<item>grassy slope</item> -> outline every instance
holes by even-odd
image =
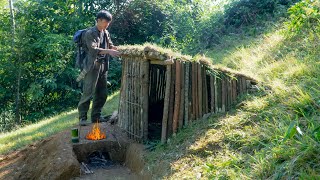
[[[9,152],[23,147],[36,141],[36,140],[40,140],[62,131],[66,130],[76,125],[78,121],[78,114],[77,110],[73,110],[48,119],[45,119],[35,124],[29,125],[20,129],[13,131],[9,133],[0,134],[0,155],[5,154]],[[106,104],[103,109],[103,114],[112,114],[112,112],[118,109],[119,97],[119,91],[109,96]]]
[[[163,146],[159,145],[155,150],[146,156],[148,160],[147,168],[152,170],[156,177],[168,179],[185,179],[206,178],[231,179],[275,179],[290,178],[313,179],[320,178],[320,169],[319,165],[320,159],[320,145],[314,136],[313,130],[320,125],[320,59],[320,41],[316,38],[312,39],[309,34],[303,34],[297,37],[290,38],[285,36],[287,31],[284,24],[270,26],[269,30],[260,36],[253,39],[248,36],[246,41],[236,36],[226,36],[223,47],[216,47],[207,54],[223,65],[233,68],[257,78],[272,88],[272,92],[266,94],[260,93],[253,96],[244,97],[244,103],[240,108],[225,115],[216,115],[208,120],[195,122],[181,131],[176,137],[171,139],[168,144]],[[287,140],[283,141],[289,129],[295,125],[302,130],[303,135],[297,133]],[[242,41],[246,45],[241,45]]]

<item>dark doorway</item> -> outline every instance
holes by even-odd
[[[159,140],[161,139],[162,119],[163,115],[164,101],[165,94],[166,72],[166,66],[160,65],[155,65],[151,64],[150,66],[149,75],[149,80],[150,84],[149,89],[149,111],[148,118],[149,116],[148,123],[148,138],[150,141]]]

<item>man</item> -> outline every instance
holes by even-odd
[[[87,54],[84,64],[84,72],[86,72],[83,79],[83,93],[79,102],[78,107],[80,123],[81,126],[85,126],[87,123],[87,113],[89,109],[90,103],[91,98],[93,97],[93,101],[91,117],[91,122],[100,122],[105,121],[101,116],[101,110],[104,105],[106,101],[107,95],[107,74],[109,66],[109,55],[117,58],[120,54],[116,47],[113,44],[110,38],[109,32],[106,30],[111,22],[112,20],[112,16],[109,11],[101,10],[96,17],[96,25],[93,27],[88,29],[84,35],[84,43],[85,41],[84,49]]]

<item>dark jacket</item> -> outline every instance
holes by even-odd
[[[87,53],[87,56],[85,60],[84,66],[84,70],[87,72],[89,72],[93,67],[95,61],[97,60],[99,52],[100,52],[99,48],[100,42],[101,44],[102,39],[100,39],[100,33],[96,26],[95,26],[87,30],[87,31],[84,36],[85,44],[84,48]],[[111,40],[109,32],[106,30],[105,30],[106,44],[105,50],[106,49],[110,49],[114,46]]]

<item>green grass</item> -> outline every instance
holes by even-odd
[[[153,172],[155,178],[172,179],[194,179],[198,178],[205,179],[320,179],[320,131],[316,129],[320,126],[320,49],[320,39],[309,38],[311,33],[302,33],[295,37],[288,37],[286,26],[277,25],[254,39],[248,37],[249,42],[238,39],[235,44],[223,45],[223,52],[222,47],[218,47],[207,54],[223,65],[237,70],[260,80],[273,89],[268,93],[251,95],[244,97],[244,105],[238,109],[230,112],[226,115],[216,115],[205,120],[195,122],[181,131],[165,145],[160,145],[153,151],[146,155],[147,163],[146,168]],[[231,36],[224,39],[234,39],[237,37]],[[302,130],[301,135],[296,129]],[[163,170],[159,170],[160,165]]]
[[[42,120],[35,124],[29,125],[11,132],[7,133],[0,134],[0,155],[2,155],[10,152],[24,147],[29,144],[34,143],[35,141],[43,139],[48,137],[59,132],[66,130],[74,126],[78,123],[78,110],[71,110],[73,111],[63,113],[59,115],[46,119]],[[102,110],[103,114],[112,114],[112,112],[118,109],[119,97],[119,92],[116,92],[108,97],[107,102]]]

